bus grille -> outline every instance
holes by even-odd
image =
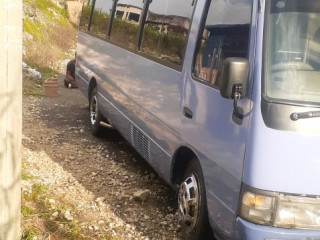
[[[146,135],[135,126],[132,125],[131,128],[131,140],[132,144],[137,150],[146,160],[150,160],[150,142]]]

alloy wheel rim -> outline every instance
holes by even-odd
[[[191,232],[197,226],[199,210],[199,202],[200,198],[199,191],[199,187],[197,179],[195,175],[196,174],[191,174],[185,181],[181,183],[178,196],[178,202],[179,210],[181,221],[189,230]]]
[[[91,123],[93,126],[96,122],[97,112],[97,100],[96,96],[93,96],[91,101],[90,110],[90,117]]]

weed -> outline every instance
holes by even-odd
[[[48,235],[53,237],[53,239],[68,239],[72,240],[81,239],[89,239],[82,236],[81,232],[81,228],[77,222],[73,221],[69,221],[64,218],[63,213],[69,208],[65,205],[58,205],[53,207],[49,202],[48,199],[51,193],[49,187],[39,183],[37,183],[32,186],[32,191],[30,194],[26,193],[22,193],[22,199],[21,214],[24,219],[24,232],[21,239],[25,240],[38,239],[38,236]],[[60,214],[56,217],[53,217],[52,214],[57,211]]]
[[[44,95],[43,88],[43,87],[34,80],[32,80],[26,77],[24,77],[23,86],[23,94],[26,95],[31,96],[40,97]],[[24,179],[22,180],[26,180],[28,179]]]
[[[21,179],[24,180],[34,179],[34,176],[31,175],[27,173],[26,172],[23,168],[21,174]]]
[[[30,229],[24,233],[21,238],[23,240],[32,240],[37,239],[37,236],[34,230]]]
[[[24,205],[22,205],[21,208],[21,213],[23,217],[26,217],[34,213],[34,211],[31,207]]]

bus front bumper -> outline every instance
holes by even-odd
[[[236,239],[239,240],[320,240],[320,230],[312,230],[292,229],[288,229],[265,226],[250,223],[240,218],[237,218],[236,223]]]

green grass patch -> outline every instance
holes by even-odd
[[[28,18],[25,18],[23,22],[23,28],[24,32],[28,33],[32,36],[34,41],[44,41],[44,35],[42,34],[44,30],[45,26],[40,22],[34,22]]]
[[[31,175],[27,173],[26,172],[23,168],[21,174],[21,179],[23,180],[27,180],[34,179],[34,176]]]
[[[41,97],[44,96],[44,91],[42,85],[37,84],[36,82],[32,80],[28,80],[24,79],[23,84],[23,94],[27,96]]]
[[[31,207],[24,205],[22,205],[21,208],[21,213],[23,217],[26,217],[33,214],[34,212],[34,211]]]
[[[21,238],[21,240],[31,240],[38,239],[38,237],[36,233],[33,229],[30,229],[28,230],[24,233],[23,234]]]
[[[30,198],[31,200],[35,201],[39,200],[37,199],[39,198],[45,194],[48,189],[48,187],[42,184],[36,183],[37,184],[33,184],[32,188],[32,192]]]

